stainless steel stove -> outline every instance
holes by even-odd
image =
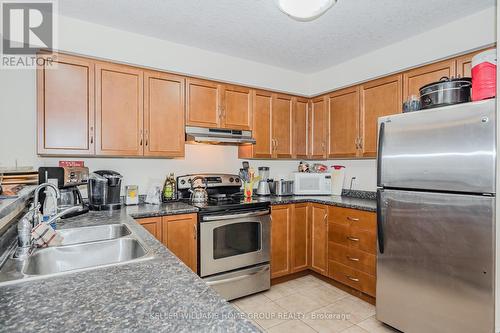
[[[198,216],[198,274],[224,297],[228,300],[234,299],[265,290],[270,289],[270,237],[271,227],[269,203],[252,198],[243,198],[241,190],[241,180],[237,175],[225,174],[195,174],[177,177],[178,196],[182,200],[189,201],[191,184],[191,180],[198,176],[205,179],[208,201],[202,204],[195,204],[200,210]]]

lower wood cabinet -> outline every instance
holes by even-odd
[[[271,228],[271,278],[274,278],[290,274],[291,272],[291,229],[293,205],[280,205],[276,206],[273,206],[271,210],[271,217],[272,221]]]
[[[342,283],[366,294],[375,297],[376,274],[376,218],[375,213],[314,203],[299,203],[286,205],[271,206],[272,225],[271,246],[271,277],[275,278],[310,269],[320,274]]]
[[[137,220],[141,225],[160,241],[182,261],[195,272],[197,272],[197,214],[183,214],[181,215],[176,215],[160,217],[145,218]]]

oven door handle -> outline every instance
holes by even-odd
[[[255,217],[267,215],[271,214],[269,210],[262,210],[258,211],[240,214],[223,215],[203,216],[202,220],[205,221],[212,221],[227,220],[240,218]]]
[[[206,283],[210,286],[237,281],[246,279],[254,275],[256,275],[267,271],[271,268],[268,265],[256,271],[254,271],[248,274],[243,275],[230,278],[212,281],[206,281]]]

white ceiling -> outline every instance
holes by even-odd
[[[495,5],[495,0],[341,0],[323,16],[313,22],[297,22],[288,17],[279,10],[273,0],[69,0],[59,1],[60,14],[124,30],[221,53],[306,73],[315,72],[438,26]]]

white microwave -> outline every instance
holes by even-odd
[[[332,195],[332,181],[330,173],[308,173],[294,172],[294,195]]]

